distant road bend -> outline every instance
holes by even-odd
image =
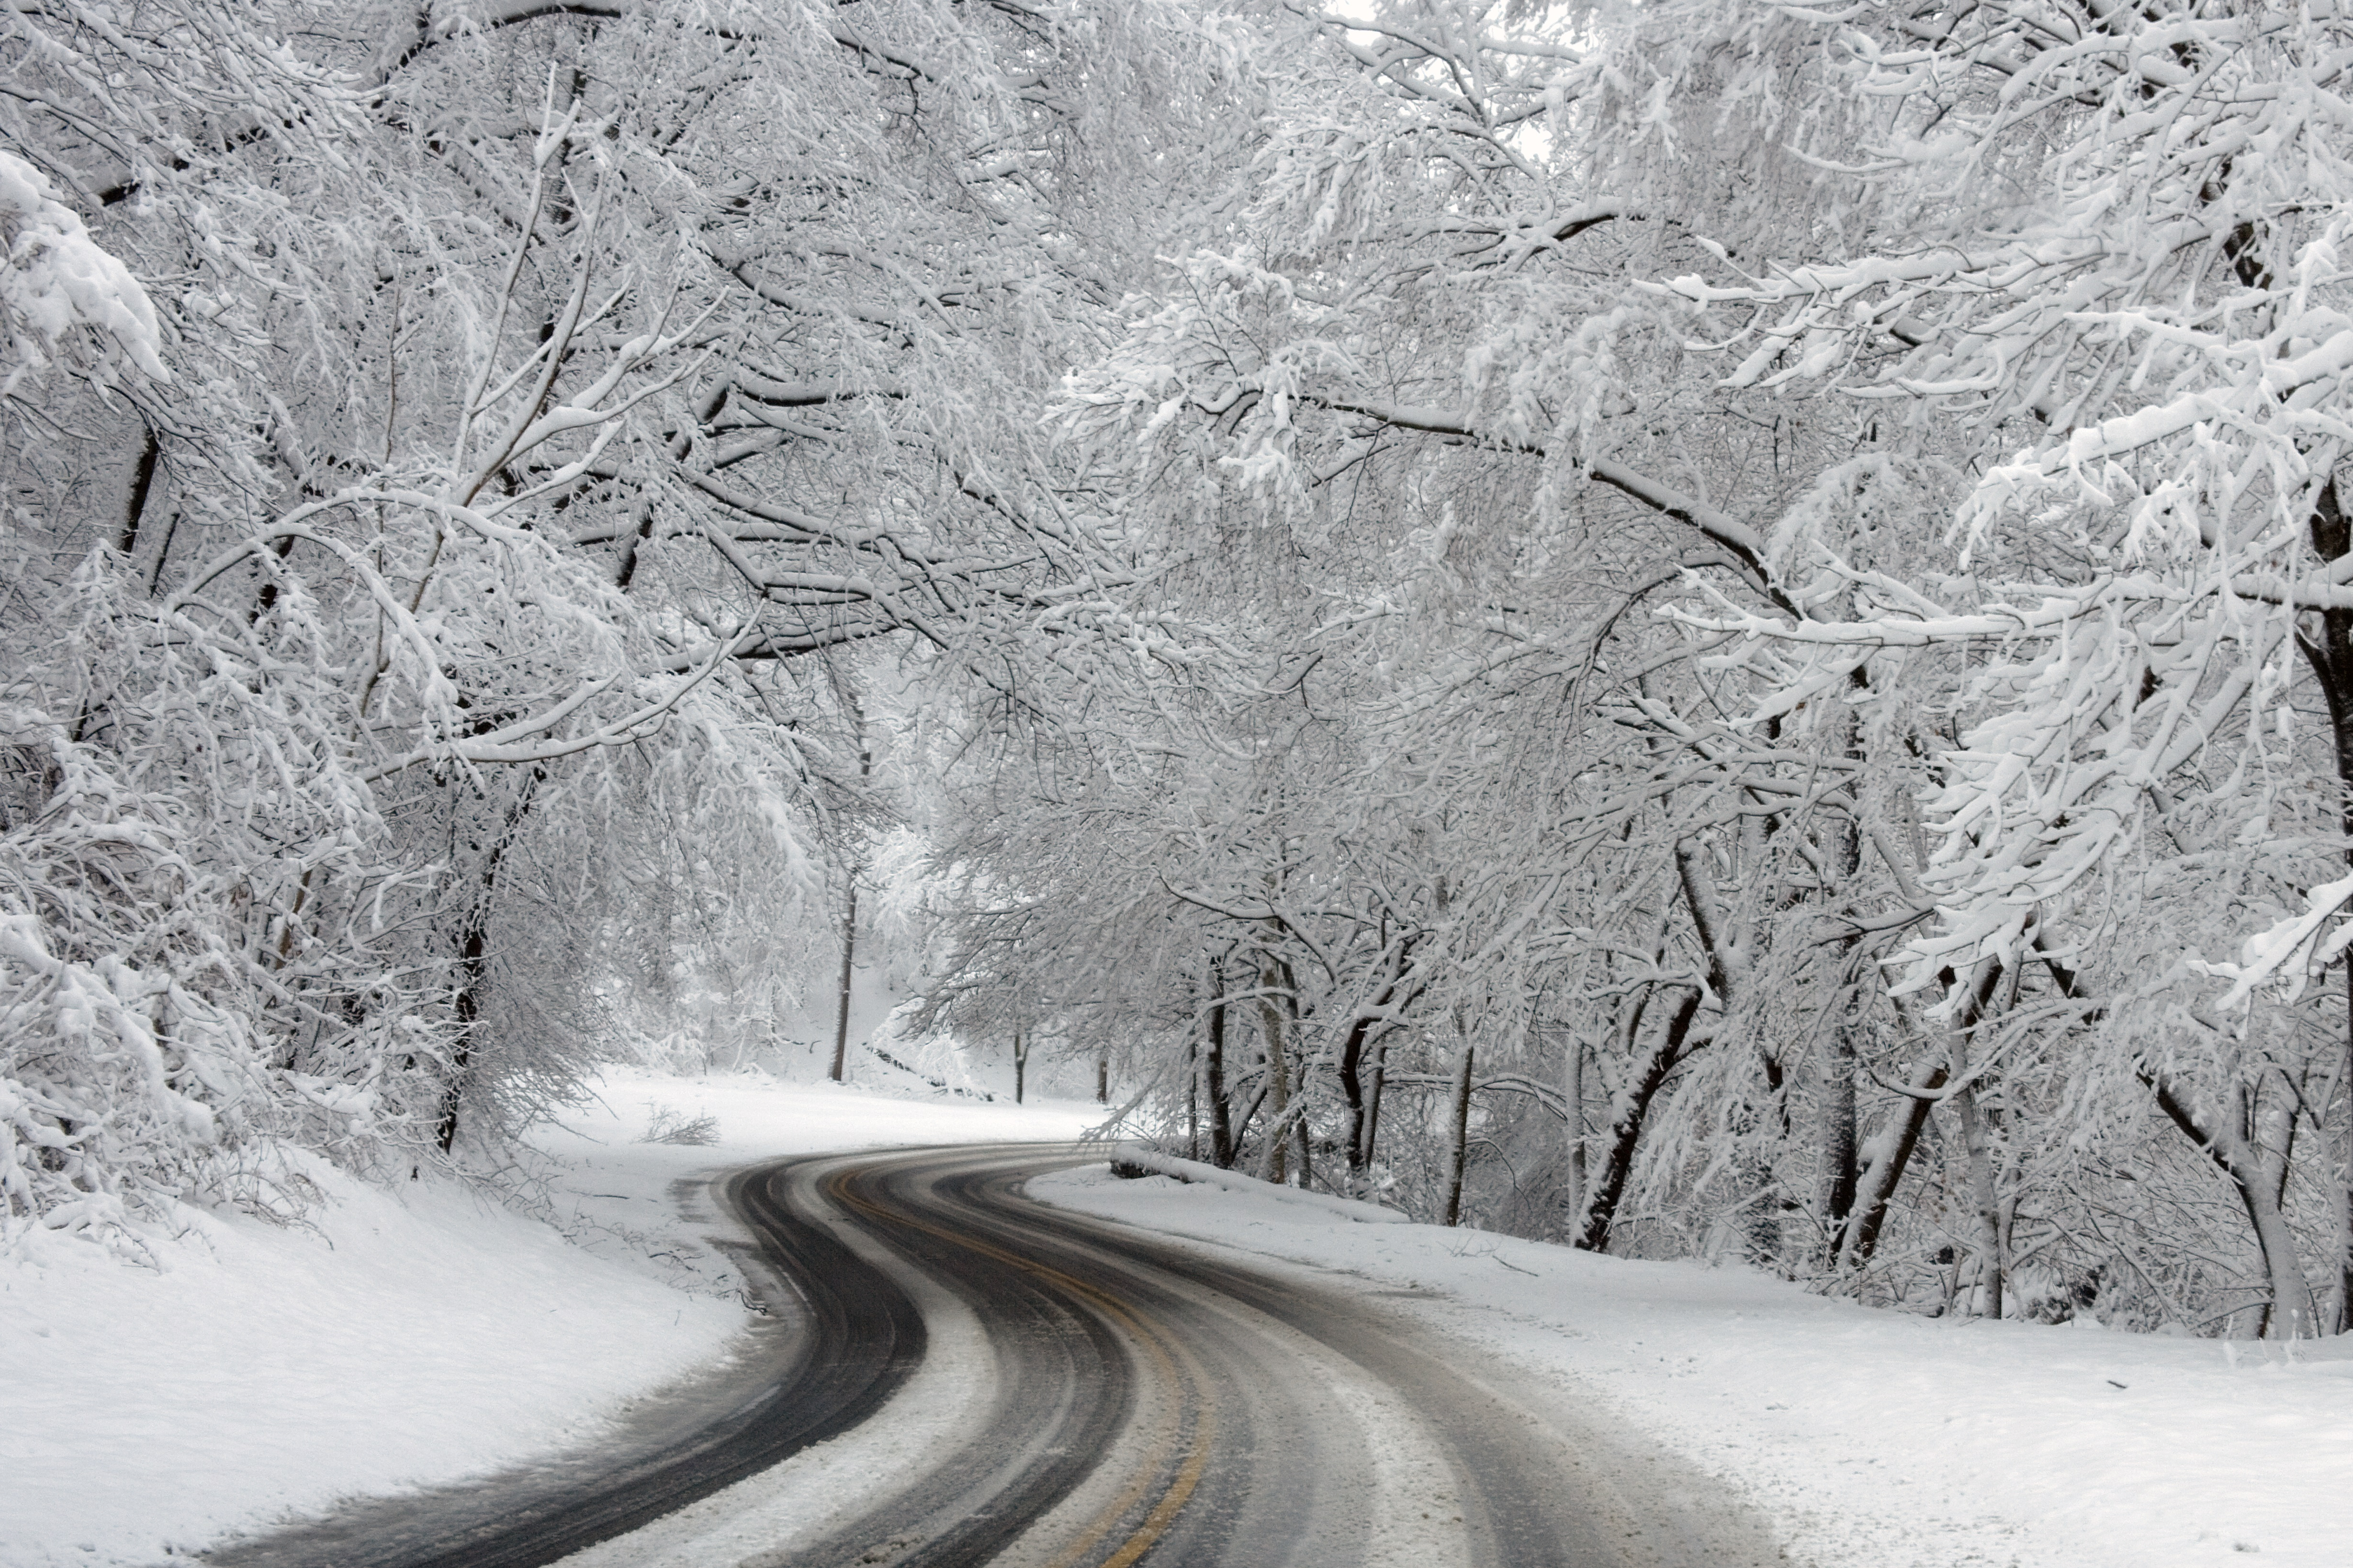
[[[1741,1568],[1781,1561],[1762,1524],[1696,1471],[1616,1434],[1570,1391],[1409,1319],[1368,1292],[1302,1286],[1151,1235],[1030,1203],[1017,1190],[1027,1178],[1093,1157],[1068,1147],[1009,1145],[778,1161],[734,1173],[717,1190],[756,1244],[745,1259],[776,1310],[750,1356],[640,1413],[625,1442],[463,1489],[364,1505],[327,1522],[213,1554],[217,1568],[535,1568],[579,1554],[576,1568]]]

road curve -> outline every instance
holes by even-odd
[[[754,1242],[774,1315],[738,1363],[641,1413],[625,1443],[461,1489],[375,1506],[211,1557],[222,1568],[529,1568],[577,1556],[577,1568],[1341,1568],[1388,1563],[1421,1568],[1731,1568],[1781,1561],[1764,1526],[1693,1471],[1615,1433],[1562,1386],[1522,1374],[1366,1293],[1029,1202],[1020,1183],[1088,1156],[1029,1144],[782,1161],[734,1173],[718,1190]]]

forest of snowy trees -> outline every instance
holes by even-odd
[[[298,1207],[290,1146],[391,1178],[429,1161],[485,1166],[626,1027],[695,984],[740,998],[827,983],[843,904],[891,832],[928,961],[922,1021],[987,1047],[1108,1064],[1164,1149],[1447,1220],[1622,1254],[1738,1260],[1878,1304],[2206,1334],[2311,1336],[2353,1328],[2353,510],[2336,486],[2353,424],[2353,19],[2333,0],[1528,3],[1163,0],[25,0],[0,30],[0,1225],[73,1229],[135,1252],[138,1226],[179,1200]]]

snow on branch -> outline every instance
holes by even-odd
[[[0,242],[7,251],[0,269],[0,395],[12,395],[25,379],[69,352],[77,339],[102,342],[157,382],[170,379],[160,354],[161,339],[155,310],[143,289],[121,263],[90,239],[79,217],[58,202],[40,172],[14,154],[0,150]]]

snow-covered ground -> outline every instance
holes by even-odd
[[[279,1229],[237,1215],[188,1212],[183,1236],[158,1245],[162,1271],[128,1268],[84,1243],[38,1237],[0,1265],[0,1568],[142,1564],[353,1495],[449,1480],[590,1438],[636,1395],[724,1354],[742,1321],[725,1259],[702,1244],[709,1215],[679,1184],[768,1155],[902,1144],[1071,1139],[1102,1114],[1096,1106],[887,1096],[743,1073],[691,1079],[616,1070],[595,1105],[545,1132],[552,1226],[429,1182],[382,1191],[314,1167],[326,1198],[307,1227]],[[1750,1496],[1788,1542],[1792,1561],[1822,1568],[2187,1568],[2247,1561],[2333,1568],[2347,1563],[2345,1500],[2353,1494],[2353,1343],[2278,1350],[2020,1324],[1941,1324],[1821,1300],[1747,1271],[1602,1258],[1471,1231],[1364,1224],[1282,1194],[1113,1178],[1093,1165],[1032,1183],[1044,1199],[1241,1251],[1328,1287],[1434,1291],[1438,1299],[1384,1298],[1586,1395]],[[685,1145],[638,1142],[662,1110],[674,1121],[713,1118],[713,1142]]]
[[[893,1099],[829,1085],[789,1086],[754,1073],[688,1080],[623,1070],[603,1079],[597,1103],[544,1132],[552,1226],[447,1183],[372,1187],[313,1162],[303,1172],[322,1192],[306,1225],[282,1229],[234,1212],[182,1211],[180,1235],[153,1241],[158,1268],[132,1268],[88,1243],[36,1233],[0,1264],[0,1568],[147,1564],[198,1550],[220,1535],[329,1508],[339,1499],[456,1479],[594,1437],[631,1399],[724,1355],[744,1320],[727,1268],[670,1199],[674,1182],[772,1155],[892,1144],[1073,1138],[1102,1113],[1091,1104],[1014,1107],[964,1099]],[[639,1142],[656,1107],[716,1119],[716,1142],[689,1146]]]
[[[1623,1421],[1742,1489],[1772,1520],[1794,1563],[1825,1568],[2182,1568],[2247,1562],[2337,1568],[2353,1561],[2353,1345],[2342,1340],[2295,1351],[2113,1333],[2089,1324],[1941,1323],[1819,1298],[1749,1270],[1602,1258],[1473,1231],[1401,1224],[1357,1225],[1317,1205],[1156,1177],[1124,1182],[1090,1165],[1030,1182],[1030,1194],[1048,1202],[1294,1264],[1319,1286],[1434,1291],[1439,1300],[1387,1300],[1543,1376],[1590,1392]]]

